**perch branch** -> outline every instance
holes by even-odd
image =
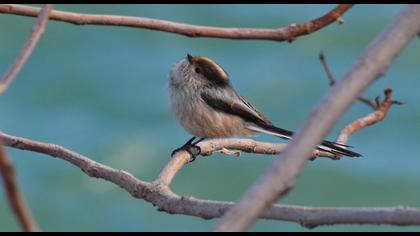
[[[171,214],[183,214],[208,219],[220,217],[235,204],[230,202],[203,200],[197,199],[190,196],[181,196],[172,192],[169,185],[176,173],[184,165],[188,163],[190,158],[188,153],[184,151],[177,152],[153,182],[146,182],[138,179],[128,172],[121,170],[117,170],[92,160],[82,155],[55,144],[44,143],[10,135],[0,132],[0,138],[4,139],[4,144],[9,147],[41,153],[64,160],[77,167],[90,177],[100,178],[116,184],[136,198],[143,199],[157,207],[159,211],[164,211]],[[312,207],[288,205],[273,205],[264,211],[260,217],[264,219],[288,221],[298,223],[307,228],[312,228],[323,225],[342,224],[384,224],[404,226],[409,225],[420,225],[420,209],[402,206],[394,207],[370,208],[361,207],[353,208]],[[229,148],[236,148],[244,145],[244,141],[237,139],[223,139],[219,145],[218,140],[206,141],[200,143],[203,150],[209,153],[215,151],[217,147],[225,146]],[[264,143],[255,142],[256,150],[264,150]],[[247,146],[244,151],[251,150]],[[226,145],[229,141],[233,145]]]
[[[191,37],[206,37],[236,39],[253,39],[283,41],[292,41],[297,37],[309,34],[318,30],[336,21],[342,22],[342,15],[354,5],[351,4],[341,4],[326,14],[318,18],[308,22],[300,24],[292,24],[286,27],[274,29],[238,28],[209,27],[207,26],[200,26],[142,17],[121,16],[115,15],[106,15],[84,14],[72,12],[60,11],[55,10],[51,12],[50,19],[80,25],[105,25],[122,26],[148,29],[173,33]],[[2,4],[0,7],[0,13],[14,14],[18,15],[34,17],[38,14],[39,8],[21,5],[7,4]]]
[[[342,80],[332,87],[327,94],[321,101],[294,136],[292,141],[280,155],[278,159],[274,160],[272,165],[241,198],[219,221],[212,230],[216,231],[243,231],[248,229],[266,209],[292,189],[298,176],[303,169],[309,156],[313,149],[324,137],[339,118],[361,93],[374,81],[382,75],[396,57],[420,31],[420,5],[410,5],[403,11],[399,15],[394,21],[364,52]]]
[[[210,156],[213,152],[221,150],[224,148],[231,150],[236,150],[245,152],[249,153],[266,154],[273,155],[281,153],[286,147],[288,145],[284,143],[273,143],[261,142],[250,139],[226,138],[228,139],[209,139],[208,141],[198,144],[202,150],[201,155],[204,156]],[[317,157],[323,157],[332,159],[336,159],[336,156],[333,154],[315,149],[309,159],[313,159]]]
[[[20,71],[32,53],[34,49],[38,43],[41,37],[44,32],[48,22],[49,15],[53,7],[51,4],[45,4],[41,10],[36,12],[34,16],[38,16],[37,20],[34,25],[31,32],[22,49],[12,65],[0,81],[0,96],[4,93]]]
[[[12,210],[15,214],[17,218],[19,223],[24,231],[33,232],[39,230],[37,224],[33,219],[24,199],[19,190],[15,172],[14,168],[10,160],[5,151],[2,143],[2,139],[0,137],[0,172],[2,176],[3,181],[6,194],[9,201],[10,206]]]

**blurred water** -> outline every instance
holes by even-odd
[[[169,111],[167,86],[169,67],[188,53],[210,56],[228,71],[235,87],[274,122],[285,128],[296,130],[329,87],[324,72],[318,60],[319,51],[323,50],[336,77],[340,79],[364,49],[405,6],[401,5],[359,5],[345,13],[345,25],[334,24],[314,34],[299,38],[293,43],[261,41],[192,38],[160,32],[129,28],[102,26],[77,26],[60,22],[50,22],[46,34],[23,70],[1,101],[0,129],[7,133],[62,145],[107,165],[128,171],[144,180],[152,180],[167,161],[171,151],[186,141],[189,136],[174,120]],[[291,204],[321,206],[387,206],[404,205],[420,207],[419,169],[420,163],[418,141],[420,137],[419,76],[420,42],[416,38],[391,67],[384,76],[366,91],[365,95],[372,98],[382,94],[384,87],[394,88],[394,98],[406,101],[406,105],[393,107],[384,122],[360,131],[351,137],[350,142],[365,157],[357,159],[344,159],[340,161],[318,160],[307,165],[293,192],[279,202]],[[115,185],[85,176],[81,171],[60,160],[28,152],[7,149],[16,165],[21,188],[41,228],[47,231],[208,231],[217,220],[207,221],[193,217],[158,212],[149,203],[134,199]],[[335,6],[328,5],[56,5],[56,9],[89,13],[142,16],[203,25],[238,27],[277,27],[318,17]],[[184,168],[173,182],[174,192],[205,199],[235,201],[271,163],[273,156],[243,154],[239,159],[215,154],[210,158],[203,158]],[[0,14],[0,73],[4,72],[19,51],[33,24],[34,18]],[[297,224],[262,220],[253,227],[253,231],[308,231]],[[330,226],[316,228],[315,231],[410,230],[420,230],[418,227],[362,226]],[[0,203],[0,229],[10,231],[20,230],[9,210],[1,188]],[[355,103],[336,126],[328,138],[334,138],[342,126],[371,111],[364,105]],[[259,140],[278,141],[261,134]]]

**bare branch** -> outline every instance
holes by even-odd
[[[366,116],[356,120],[348,125],[343,129],[341,131],[337,140],[338,143],[343,143],[343,144],[347,143],[348,138],[351,134],[360,129],[377,123],[377,122],[381,121],[386,117],[387,113],[393,104],[401,105],[405,103],[398,101],[392,100],[392,89],[388,88],[388,89],[384,90],[385,97],[383,102],[378,103],[377,107],[374,112],[371,113]]]
[[[213,152],[221,150],[224,148],[233,150],[237,150],[250,153],[267,154],[273,155],[281,153],[286,147],[288,145],[284,143],[273,143],[261,142],[250,139],[228,138],[226,139],[212,139],[202,142],[198,144],[202,150],[201,155],[208,156],[212,154]],[[315,149],[309,159],[313,159],[317,157],[323,157],[332,159],[336,159],[336,156],[328,152],[322,151]]]
[[[8,71],[0,81],[0,96],[4,93],[15,78],[26,62],[32,53],[34,49],[38,43],[41,37],[44,32],[48,22],[49,15],[53,7],[51,4],[45,4],[43,8],[39,12],[39,17],[38,12],[33,16],[38,16],[37,20],[32,29],[31,33],[29,37],[26,41],[21,51]]]
[[[334,85],[336,81],[327,63],[323,52],[321,52],[319,56],[319,58],[327,74],[328,78],[330,82],[330,86]],[[364,103],[370,107],[374,110],[376,110],[376,107],[374,103],[369,99],[359,96],[357,99],[363,103]]]
[[[149,18],[125,16],[107,15],[84,14],[71,12],[59,11],[53,10],[49,19],[80,25],[90,24],[97,25],[107,25],[131,27],[162,31],[178,34],[190,37],[208,37],[234,39],[255,39],[281,41],[292,41],[297,37],[309,34],[318,30],[336,21],[340,22],[341,16],[354,5],[350,4],[341,4],[323,16],[308,22],[300,24],[293,24],[286,27],[274,29],[237,28],[228,28],[200,26],[173,22]],[[8,4],[2,4],[0,7],[0,13],[13,14],[32,17],[38,15],[39,8],[20,5]]]
[[[396,57],[420,31],[420,5],[409,5],[397,18],[365,51],[346,75],[344,79],[339,81],[320,102],[295,135],[293,140],[273,163],[273,164],[241,198],[239,202],[223,216],[214,228],[215,231],[242,231],[248,229],[257,219],[267,207],[271,206],[273,202],[285,195],[293,186],[299,174],[303,169],[308,157],[314,148],[324,137],[339,118],[360,94],[375,80],[380,77]]]
[[[196,199],[190,196],[180,196],[172,192],[169,187],[172,180],[175,175],[189,160],[189,154],[184,151],[177,152],[170,161],[163,169],[156,180],[150,183],[138,179],[128,172],[121,170],[117,170],[94,161],[82,155],[57,145],[39,142],[23,138],[13,136],[0,132],[0,138],[3,138],[5,145],[11,147],[45,154],[59,158],[70,163],[79,168],[89,176],[103,179],[113,183],[119,186],[136,198],[142,199],[155,205],[160,211],[164,211],[171,214],[180,214],[194,216],[206,219],[221,217],[235,203],[229,202],[213,201]],[[342,224],[371,224],[408,225],[420,225],[420,209],[407,207],[359,208],[351,208],[313,207],[286,205],[273,205],[262,213],[261,218],[266,219],[288,221],[298,223],[305,227],[312,228],[323,225]],[[209,152],[213,152],[212,147],[227,146],[228,139],[223,139],[219,145],[218,140],[206,141],[200,143],[202,148]],[[256,149],[260,150],[259,143],[256,143]],[[229,139],[234,143],[238,139]],[[239,146],[235,144],[231,146]]]
[[[405,103],[400,101],[392,100],[392,89],[388,88],[389,89],[384,90],[385,97],[383,102],[380,102],[380,98],[378,95],[375,99],[374,102],[370,99],[359,96],[357,99],[362,102],[371,107],[375,111],[351,123],[341,130],[340,134],[337,140],[337,143],[346,144],[350,135],[356,131],[360,129],[377,123],[385,118],[388,111],[393,104],[401,105]],[[336,81],[326,61],[324,54],[321,51],[319,58],[328,76],[330,83],[330,85],[334,85]]]
[[[271,191],[267,187],[274,185],[263,178],[259,181],[267,185],[254,187],[269,193],[266,199],[262,198],[262,204],[257,205],[241,218],[233,218],[236,225],[229,224],[227,220],[216,226],[215,230],[230,230],[231,225],[245,230],[257,217],[295,222],[309,228],[320,225],[337,224],[381,224],[404,225],[420,225],[420,209],[404,207],[376,208],[325,208],[271,205],[277,197],[285,194],[293,185],[296,178],[308,158],[313,159],[319,156],[337,159],[337,157],[329,153],[319,151],[307,150],[313,140],[307,142],[303,151],[295,151],[296,147],[304,144],[303,133],[312,131],[312,139],[321,139],[322,133],[326,133],[329,127],[350,104],[351,98],[368,86],[373,79],[363,83],[352,78],[357,72],[352,71],[345,80],[355,80],[353,90],[342,96],[339,102],[342,108],[330,104],[329,97],[325,98],[325,105],[313,113],[313,120],[321,119],[323,111],[329,107],[336,113],[329,120],[318,128],[318,134],[312,128],[307,122],[301,132],[297,133],[296,141],[289,147],[284,144],[273,144],[241,139],[231,139],[209,140],[199,144],[202,150],[202,155],[209,155],[215,151],[220,151],[228,155],[238,155],[238,153],[229,149],[268,154],[277,154],[285,151],[284,157],[275,163],[271,172],[266,175],[271,177],[280,176],[284,173],[278,186]],[[236,39],[259,39],[281,41],[291,41],[300,36],[312,33],[336,21],[341,24],[345,21],[340,16],[353,6],[349,4],[340,5],[325,15],[309,22],[275,29],[226,28],[199,26],[138,17],[84,14],[60,11],[52,11],[52,5],[46,4],[42,9],[26,6],[5,4],[0,6],[0,12],[28,16],[39,16],[30,36],[15,62],[0,83],[0,95],[7,89],[29,57],[44,31],[50,14],[51,19],[76,24],[112,25],[133,27],[164,31],[192,37],[210,37]],[[4,139],[6,146],[43,153],[69,162],[79,168],[89,176],[104,179],[116,184],[127,191],[134,197],[143,199],[158,207],[158,209],[173,214],[184,214],[208,219],[221,216],[231,208],[234,209],[223,218],[229,218],[229,214],[235,214],[235,209],[242,209],[240,204],[247,201],[247,196],[232,208],[234,203],[202,200],[187,196],[179,196],[171,191],[170,185],[175,176],[189,160],[189,154],[185,152],[178,152],[163,169],[153,183],[140,180],[124,170],[116,170],[58,145],[38,142],[5,134],[0,132],[0,139]],[[377,67],[378,61],[372,67],[368,52],[355,70],[371,66],[368,78],[375,77],[378,71],[382,72],[394,57],[405,45],[409,41],[412,32],[408,27],[418,27],[414,23],[410,26],[402,27],[403,23],[398,22],[389,31],[389,35],[399,25],[405,33],[400,34],[400,42],[396,42],[384,35],[378,42],[387,41],[397,48],[393,53],[389,48],[383,55],[378,50],[379,46],[372,46],[370,51],[383,61]],[[382,120],[392,104],[403,104],[390,98],[392,90],[388,89],[383,103],[376,99],[377,107],[374,106],[372,101],[362,98],[358,99],[377,110],[370,115],[359,119],[347,126],[340,134],[339,141],[346,144],[348,136],[359,129]],[[12,166],[0,144],[0,168],[9,194],[9,188],[18,193]],[[332,84],[336,82],[323,58],[321,60]],[[346,81],[339,83],[329,96],[335,95],[342,90]],[[258,197],[259,192],[251,189],[248,198],[251,202]],[[305,152],[306,158],[299,158],[295,161],[290,161],[293,156],[302,156]],[[420,9],[407,10],[407,16]],[[36,225],[33,221],[31,228],[36,231]],[[406,19],[399,17],[408,24],[413,23]],[[16,196],[10,201],[20,201]],[[26,207],[22,199],[19,205]],[[29,211],[25,214],[31,220]],[[396,36],[400,32],[393,32]]]
[[[24,199],[19,190],[17,181],[15,171],[11,162],[9,158],[4,150],[1,137],[0,139],[0,172],[1,172],[5,188],[11,209],[15,214],[17,218],[19,223],[24,231],[34,232],[35,231],[39,231],[38,227],[36,223],[33,219],[31,215],[30,211],[26,204]]]
[[[319,55],[319,58],[324,69],[327,74],[328,78],[330,82],[330,86],[334,85],[336,80],[335,79],[327,63],[326,64],[326,60],[323,52],[321,51]]]
[[[32,217],[29,209],[26,204],[24,199],[19,190],[14,169],[12,164],[9,158],[6,154],[3,147],[2,139],[0,137],[0,171],[2,174],[5,187],[10,205],[24,231],[39,231],[37,224]],[[34,15],[38,17],[33,27],[30,35],[26,41],[21,51],[10,68],[0,81],[0,96],[4,93],[20,71],[32,53],[33,50],[36,46],[45,30],[48,20],[49,15],[53,7],[51,4],[45,4],[38,14]]]

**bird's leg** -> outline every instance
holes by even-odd
[[[179,148],[175,149],[171,154],[171,158],[176,152],[183,150],[186,150],[187,152],[187,147],[191,145],[191,144],[196,138],[195,136],[193,137],[187,141],[184,145]]]
[[[206,138],[201,138],[195,142],[192,141],[194,141],[196,137],[193,137],[187,141],[183,146],[174,150],[171,155],[172,156],[177,152],[183,150],[187,151],[191,156],[191,158],[190,162],[193,162],[196,158],[201,152],[201,149],[197,144],[205,139]]]
[[[201,154],[201,148],[196,145],[207,138],[200,138],[200,139],[196,141],[191,144],[190,145],[188,150],[187,150],[191,155],[191,160],[188,162],[193,162],[196,158],[197,156]]]
[[[196,145],[202,141],[206,139],[207,138],[200,138],[200,139],[193,143],[193,145]]]

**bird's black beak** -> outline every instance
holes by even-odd
[[[187,58],[190,63],[192,63],[193,58],[194,57],[189,54],[187,54]]]

